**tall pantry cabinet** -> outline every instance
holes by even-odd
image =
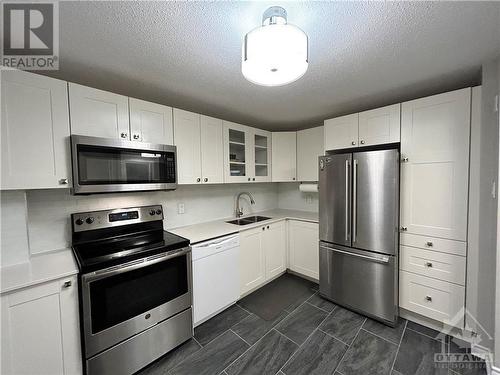
[[[400,243],[401,247],[400,266],[400,306],[408,310],[447,324],[459,327],[463,326],[463,310],[465,299],[465,260],[466,254],[469,160],[471,89],[467,88],[402,103],[401,128],[401,186]]]

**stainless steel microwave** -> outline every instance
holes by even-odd
[[[168,190],[177,188],[176,146],[106,138],[71,135],[71,143],[73,178],[73,194],[82,194],[103,193],[158,190]]]

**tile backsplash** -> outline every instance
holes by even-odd
[[[69,247],[71,242],[71,232],[70,213],[157,204],[162,204],[165,212],[164,227],[169,229],[181,226],[230,217],[234,216],[235,197],[238,192],[248,191],[254,196],[256,204],[251,206],[246,197],[242,198],[241,203],[245,214],[278,207],[278,184],[263,183],[255,184],[194,185],[179,186],[177,190],[170,191],[74,196],[66,189],[15,191],[5,191],[1,193],[1,219],[2,231],[0,259],[2,266],[28,261],[29,253],[35,254]],[[184,204],[185,214],[178,214],[178,204]]]

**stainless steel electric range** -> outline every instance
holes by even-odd
[[[84,365],[86,374],[132,374],[188,339],[192,337],[192,286],[191,251],[188,240],[163,230],[163,210],[161,205],[78,213],[72,215],[73,249],[80,268],[79,289]]]

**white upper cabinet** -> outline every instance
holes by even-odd
[[[223,121],[224,143],[224,176],[225,182],[248,182],[252,181],[252,176],[251,169],[253,165],[252,157],[251,132],[249,127],[231,122]]]
[[[173,129],[172,108],[170,107],[137,99],[133,98],[129,98],[130,122],[130,131],[132,140],[141,141],[151,143],[173,145]]]
[[[400,142],[400,103],[388,106],[366,111],[336,118],[324,121],[324,140],[325,150],[331,150],[342,149]]]
[[[202,115],[201,118],[201,159],[202,181],[204,183],[223,183],[223,131],[222,120]]]
[[[390,143],[396,143],[400,141],[400,103],[359,113],[359,140],[358,142],[360,146],[366,145],[365,146]]]
[[[402,156],[401,175],[401,228],[409,233],[466,241],[467,225],[468,177],[469,155],[470,111],[471,92],[470,88],[460,90],[406,102],[402,106],[401,151]]]
[[[349,148],[358,147],[358,113],[327,120],[324,121],[324,146],[325,150],[331,150]]]
[[[270,132],[258,129],[252,129],[253,133],[253,153],[254,161],[253,168],[254,166],[253,172],[256,182],[271,182],[271,162],[272,158],[271,147],[271,134]]]
[[[200,115],[198,114],[174,108],[173,112],[174,120],[174,142],[177,147],[177,157],[178,179],[178,184],[194,184],[202,182],[200,150],[201,144],[200,121]]]
[[[237,182],[271,182],[271,162],[272,158],[271,151],[271,134],[270,132],[250,127],[227,121],[223,121],[224,141],[224,182],[228,183]]]
[[[303,130],[297,132],[297,181],[318,181],[318,157],[324,154],[324,126]]]
[[[272,132],[272,159],[273,163],[272,174],[272,182],[290,182],[296,180],[296,164],[297,136],[296,132]]]
[[[178,184],[223,183],[223,141],[222,120],[178,109],[174,109],[174,141],[177,148]]]
[[[14,70],[0,70],[1,83],[1,189],[21,189],[66,188],[70,187],[71,170],[70,165],[69,137],[70,133],[67,89],[66,82],[51,78],[26,72]]]
[[[129,116],[128,97],[80,85],[73,83],[69,83],[69,96],[71,119],[71,133],[74,134],[101,137],[130,139],[129,124]]]

